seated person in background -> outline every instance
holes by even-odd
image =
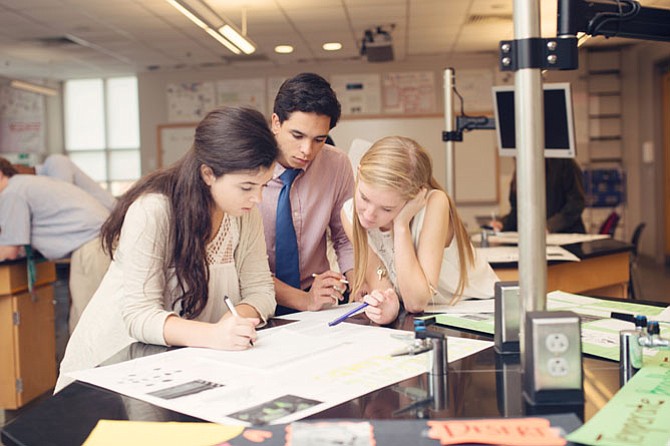
[[[116,200],[113,195],[85,173],[74,163],[67,156],[60,154],[54,154],[47,157],[43,164],[32,167],[28,167],[19,165],[15,165],[18,172],[24,174],[34,174],[58,179],[73,184],[87,192],[91,195],[106,208],[111,211],[116,203]]]
[[[585,196],[582,171],[573,159],[547,158],[545,162],[546,197],[547,223],[547,233],[586,233],[585,227],[581,217],[582,212],[585,206]],[[510,213],[498,220],[491,221],[490,226],[497,231],[518,231],[517,209],[516,176],[515,171],[510,187],[509,200],[511,208]]]
[[[411,139],[397,136],[380,139],[363,155],[359,166],[354,197],[343,205],[342,218],[347,234],[354,244],[355,258],[355,271],[354,292],[360,289],[370,293],[363,298],[370,305],[365,312],[374,323],[387,324],[397,317],[400,299],[408,312],[421,313],[429,303],[454,304],[462,298],[491,298],[494,294],[494,283],[499,280],[487,262],[477,256],[452,200],[432,176],[432,162],[427,151]]]
[[[336,305],[342,299],[347,287],[343,280],[353,278],[353,249],[342,227],[340,212],[342,205],[353,193],[353,172],[347,154],[325,143],[329,132],[339,120],[341,108],[336,96],[329,83],[320,76],[312,73],[303,73],[283,82],[275,99],[272,126],[280,152],[272,179],[263,193],[263,201],[260,206],[262,213],[270,267],[274,274],[277,303],[277,315],[288,314],[297,311],[316,311]],[[329,229],[339,268],[342,273],[331,270],[327,254],[327,234]]]
[[[69,341],[61,366],[56,391],[68,383],[67,372],[93,367],[128,345],[138,341],[150,344],[199,347],[227,350],[245,350],[256,340],[255,327],[273,314],[276,305],[272,278],[268,265],[261,218],[256,207],[261,200],[262,188],[271,178],[277,153],[276,142],[262,114],[246,108],[223,108],[210,112],[197,126],[193,146],[175,165],[154,172],[141,179],[123,196],[102,229],[104,247],[114,255],[110,267]],[[238,317],[228,311],[223,296],[228,296],[237,309]]]
[[[30,245],[51,261],[71,257],[69,284],[71,302],[69,320],[70,333],[75,328],[81,314],[98,287],[110,263],[110,259],[101,248],[100,229],[110,212],[85,191],[69,183],[47,177],[18,174],[14,166],[4,158],[0,158],[0,260],[17,258],[22,246]]]

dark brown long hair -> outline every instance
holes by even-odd
[[[102,228],[103,247],[112,256],[120,234],[128,208],[137,199],[145,193],[159,193],[167,196],[171,204],[171,236],[173,250],[169,259],[164,259],[165,263],[174,267],[181,292],[182,314],[193,319],[202,312],[208,300],[208,290],[209,272],[206,260],[206,245],[212,234],[211,214],[214,204],[210,190],[201,178],[201,165],[209,166],[216,177],[235,172],[252,172],[271,167],[278,154],[276,142],[263,115],[257,111],[246,108],[224,107],[210,112],[197,126],[193,145],[181,159],[171,166],[153,172],[145,176],[123,195]]]

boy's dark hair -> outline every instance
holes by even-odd
[[[334,128],[340,118],[341,112],[341,106],[336,96],[329,83],[322,77],[314,73],[301,73],[285,81],[281,86],[275,99],[273,111],[279,118],[281,124],[295,111],[318,114],[330,117],[330,129]]]
[[[6,159],[2,157],[0,157],[0,170],[4,176],[9,177],[11,177],[19,173],[18,172],[17,169]]]

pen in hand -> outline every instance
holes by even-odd
[[[224,296],[224,302],[233,316],[239,318],[240,316],[233,304],[228,296]],[[249,338],[249,342],[251,346],[254,346],[253,341]]]
[[[367,302],[365,302],[339,317],[328,323],[328,326],[333,326],[338,324],[342,322],[359,311],[365,308],[369,305]]]

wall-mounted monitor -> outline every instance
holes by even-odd
[[[543,85],[544,94],[545,158],[574,158],[576,153],[573,112],[571,91],[569,83],[549,83]],[[492,89],[495,112],[496,128],[500,156],[516,156],[515,102],[514,97],[514,86],[497,86]]]

